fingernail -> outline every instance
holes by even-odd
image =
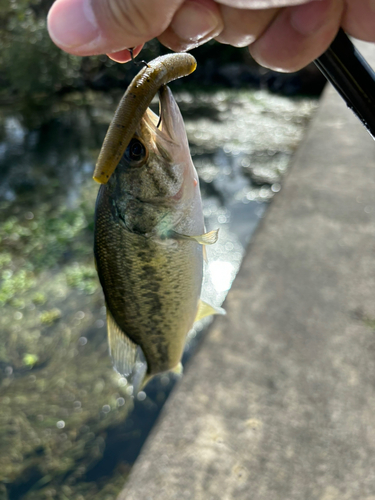
[[[315,0],[305,4],[296,6],[291,9],[290,18],[290,22],[292,26],[296,31],[305,36],[311,35],[319,31],[329,20],[327,14],[331,7],[331,0]]]
[[[94,13],[92,9],[90,0],[64,0],[62,3],[57,0],[53,5],[48,15],[48,27],[49,33],[53,41],[60,47],[66,49],[72,49],[79,48],[81,52],[84,49],[92,50],[100,41],[101,36],[96,21]]]
[[[205,6],[204,2],[191,0],[187,0],[182,6],[175,15],[171,23],[170,28],[183,43],[183,50],[189,50],[196,47],[219,34],[223,28],[223,24],[220,16]]]

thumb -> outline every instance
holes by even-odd
[[[168,26],[183,0],[56,0],[48,13],[48,28],[50,36],[56,45],[62,49],[72,54],[81,56],[116,52],[126,48],[135,47],[141,45],[147,41],[160,35]]]

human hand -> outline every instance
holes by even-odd
[[[190,50],[214,38],[220,42],[238,47],[249,46],[249,50],[254,59],[262,65],[280,71],[296,71],[321,55],[329,46],[341,25],[348,34],[360,39],[375,42],[375,0],[185,0],[56,0],[49,13],[48,26],[51,38],[61,49],[80,56],[107,53],[114,61],[125,62],[130,60],[129,47],[135,47],[134,54],[139,53],[144,43],[156,37],[166,46],[175,51]]]

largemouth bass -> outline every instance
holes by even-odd
[[[171,370],[178,370],[187,335],[195,320],[211,314],[223,312],[200,301],[203,270],[203,246],[217,241],[217,231],[205,232],[198,176],[190,155],[187,137],[181,113],[169,88],[163,85],[159,92],[160,118],[148,108],[141,118],[132,137],[108,182],[100,187],[96,205],[94,250],[98,274],[106,300],[108,334],[110,353],[116,370],[123,375],[132,375],[135,392],[139,390],[156,374]],[[144,369],[138,369],[137,358],[140,348],[145,359]]]

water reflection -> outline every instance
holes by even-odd
[[[157,376],[134,401],[131,387],[113,371],[108,354],[103,300],[93,263],[93,214],[97,188],[91,179],[94,163],[115,103],[104,98],[102,110],[96,103],[63,114],[44,129],[33,131],[24,130],[15,116],[0,117],[0,306],[2,310],[0,317],[0,495],[9,500],[52,499],[109,500],[115,498],[176,380],[173,375]],[[200,174],[207,230],[220,228],[219,242],[208,250],[208,263],[204,282],[203,299],[215,305],[221,304],[240,265],[244,249],[266,208],[267,202],[280,188],[280,182],[315,105],[314,101],[306,99],[294,101],[260,92],[226,92],[192,95],[185,92],[177,96],[185,117],[194,161]],[[211,320],[206,318],[197,324],[189,334],[184,363],[193,352],[202,331]]]

